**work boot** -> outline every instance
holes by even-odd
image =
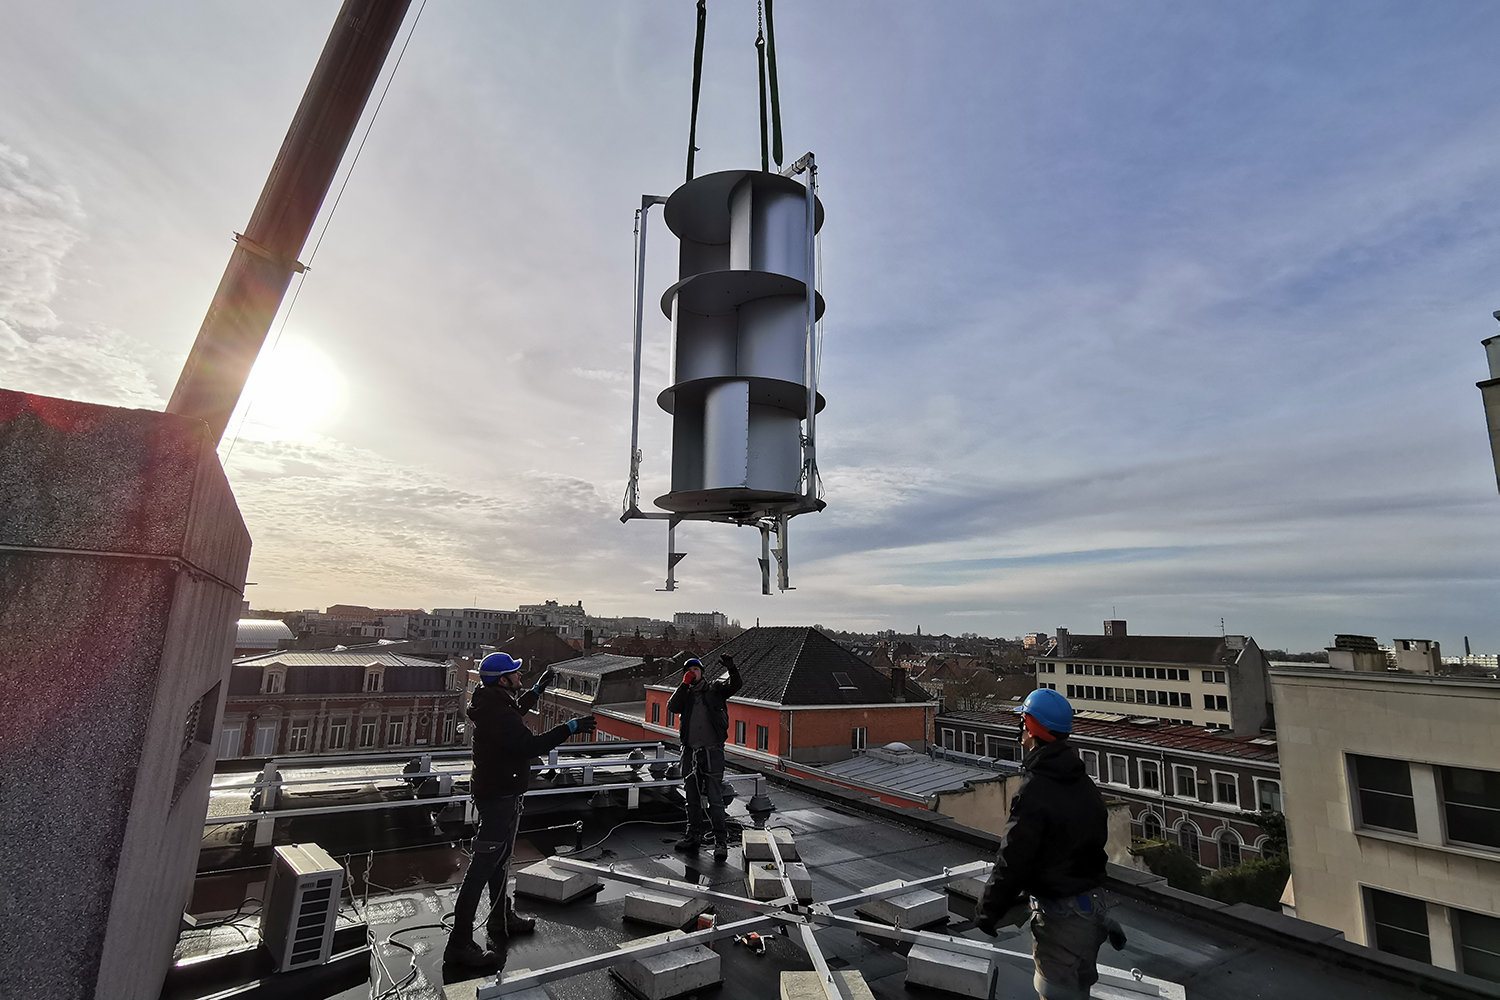
[[[451,936],[443,954],[443,964],[472,968],[481,968],[492,967],[500,963],[500,958],[496,953],[480,946],[472,939],[472,930],[469,934],[461,936]]]
[[[507,896],[504,907],[506,932],[510,936],[535,932],[536,919],[529,915],[519,913],[515,910],[513,901]]]
[[[699,836],[695,833],[688,833],[681,838],[674,846],[674,850],[685,852],[697,852],[701,846],[701,842]]]
[[[728,857],[728,851],[727,836],[721,835],[716,838],[713,856],[716,863],[722,863],[726,861]]]

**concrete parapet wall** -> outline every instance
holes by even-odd
[[[28,997],[155,998],[170,964],[181,915],[191,889],[251,543],[204,423],[179,416],[87,404],[0,390],[0,748],[0,882],[12,983]]]

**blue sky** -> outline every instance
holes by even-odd
[[[691,524],[680,532],[682,591],[660,595],[664,540],[659,525],[617,523],[628,441],[631,214],[642,192],[667,193],[682,179],[693,32],[692,3],[484,3],[431,0],[293,311],[221,453],[253,535],[256,606],[517,604],[553,597],[608,615],[718,609],[742,620],[1013,635],[1063,626],[1087,632],[1115,612],[1139,632],[1208,634],[1225,624],[1273,646],[1318,649],[1346,630],[1495,649],[1500,510],[1477,390],[1500,293],[1500,79],[1490,68],[1500,10],[1485,4],[784,4],[777,27],[788,154],[816,149],[823,188],[826,325],[820,455],[830,509],[793,522],[793,593],[760,597],[752,533]],[[7,4],[0,46],[0,385],[124,405],[162,406],[338,9],[336,3],[121,4]],[[752,2],[710,2],[699,171],[758,163]],[[665,483],[669,424],[654,412],[645,422],[646,495]],[[666,381],[667,324],[648,311],[647,398]],[[657,228],[648,299],[671,282],[674,253]]]

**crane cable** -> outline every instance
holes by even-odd
[[[757,7],[757,34],[755,45],[757,50],[759,77],[761,156],[762,171],[769,172],[771,160],[779,168],[783,161],[783,152],[778,80],[776,70],[772,0],[759,0]],[[770,112],[770,141],[768,146],[767,112],[768,108],[768,91]]]

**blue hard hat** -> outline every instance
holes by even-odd
[[[1072,728],[1073,709],[1066,697],[1052,688],[1038,688],[1027,696],[1023,703],[1014,710],[1019,714],[1030,715],[1050,731],[1061,733],[1070,733]]]
[[[479,673],[482,681],[488,683],[504,675],[521,669],[521,663],[505,652],[494,652],[485,656],[479,665]]]

